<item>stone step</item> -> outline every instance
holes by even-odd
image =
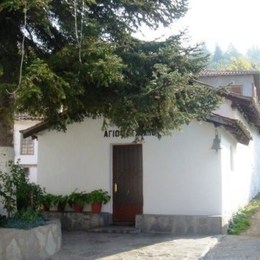
[[[94,233],[111,233],[128,234],[133,234],[142,232],[140,230],[140,229],[134,227],[128,226],[121,226],[109,225],[111,226],[107,226],[94,228],[89,229],[88,231]]]

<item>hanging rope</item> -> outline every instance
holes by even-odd
[[[74,19],[75,35],[77,43],[78,53],[78,58],[80,63],[82,63],[82,47],[83,29],[83,22],[84,16],[83,18],[85,5],[84,0],[82,0],[82,9],[80,13],[81,13],[80,29],[80,33],[79,34],[78,25],[78,14],[77,16],[78,9],[78,5],[77,0],[74,0]]]
[[[82,0],[82,5],[81,18],[80,33],[79,49],[79,62],[82,63],[82,48],[83,36],[83,32],[84,18],[85,4],[84,0]]]
[[[23,33],[23,36],[21,46],[21,59],[20,64],[19,77],[18,86],[17,90],[20,87],[22,79],[23,65],[24,61],[25,49],[24,51],[25,45],[25,36]],[[27,26],[27,5],[25,1],[24,16],[24,28],[28,27]]]
[[[78,30],[78,4],[77,0],[74,0],[74,19],[75,37],[77,42],[78,54],[78,58],[80,63],[82,63],[82,50],[83,32],[84,18],[85,4],[84,0],[82,0],[81,4],[81,8],[82,8],[80,13],[81,17],[80,22],[80,30]]]
[[[78,24],[77,19],[77,0],[74,0],[74,21],[75,31],[75,35],[77,42],[78,44],[79,42],[78,31],[78,27],[77,22]]]

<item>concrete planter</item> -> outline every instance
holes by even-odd
[[[53,255],[60,250],[61,246],[61,226],[59,220],[52,220],[48,221],[46,225],[37,227],[32,229],[26,230],[6,228],[0,228],[0,259],[16,260],[25,259],[46,259]]]

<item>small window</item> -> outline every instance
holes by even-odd
[[[242,95],[243,93],[243,86],[241,85],[231,85],[231,92],[237,94]]]
[[[33,137],[28,137],[26,138],[21,138],[21,154],[24,155],[33,155],[34,153],[34,142],[32,138]]]

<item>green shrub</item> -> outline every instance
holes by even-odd
[[[109,202],[111,198],[107,191],[103,191],[102,189],[99,189],[95,190],[89,193],[89,202],[92,203],[101,203],[105,204]]]
[[[228,234],[237,235],[246,230],[250,225],[250,220],[253,215],[259,210],[260,210],[260,199],[258,196],[252,200],[247,206],[239,210],[234,216],[232,220],[229,225],[228,230]]]
[[[41,200],[42,205],[47,209],[48,208],[52,207],[54,204],[54,200],[55,202],[56,196],[54,194],[48,193],[46,193],[42,195]]]
[[[76,204],[83,206],[89,202],[89,194],[85,192],[77,192],[75,189],[73,192],[68,195],[67,200],[68,204],[71,206],[75,205]]]
[[[29,208],[18,211],[13,217],[9,218],[5,218],[1,223],[1,227],[6,228],[7,228],[28,229],[39,226],[46,224],[44,223],[46,222],[44,218],[41,214],[30,208]]]
[[[45,190],[38,185],[34,183],[30,183],[28,178],[23,167],[19,163],[19,159],[16,165],[13,161],[9,161],[9,166],[10,172],[8,173],[0,171],[0,199],[3,204],[4,208],[7,212],[9,218],[12,216],[16,210],[20,210],[30,208],[34,208],[32,209],[36,210],[40,208],[42,196]]]
[[[0,227],[27,229],[41,225],[45,223],[44,219],[39,213],[40,206],[42,202],[42,197],[45,192],[43,188],[38,185],[34,183],[30,183],[28,178],[23,167],[20,165],[18,160],[16,165],[11,160],[9,163],[9,173],[0,171],[0,200],[3,204],[3,206],[6,211],[8,216],[0,216]]]

